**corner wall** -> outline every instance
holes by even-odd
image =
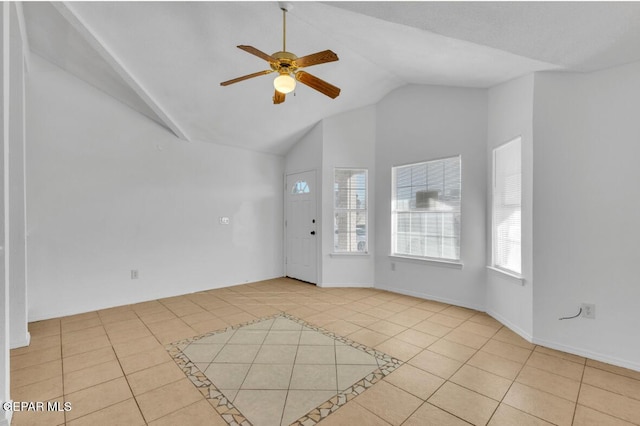
[[[375,255],[375,201],[376,197],[375,174],[375,106],[368,106],[334,116],[323,120],[323,135],[322,172],[323,188],[322,219],[323,228],[322,239],[322,287],[373,287],[374,283]],[[364,168],[368,170],[368,216],[367,221],[369,254],[333,254],[334,236],[334,171],[336,167],[355,168]]]
[[[34,54],[27,87],[29,127],[27,153],[28,248],[30,288],[28,317],[31,321],[282,276],[283,158],[225,146],[179,140],[157,124]],[[218,219],[223,216],[230,217],[230,225],[221,225]],[[131,280],[131,270],[137,270],[140,278]]]
[[[1,26],[0,49],[2,73],[2,103],[0,125],[2,136],[0,158],[2,165],[0,215],[2,230],[0,234],[0,348],[0,404],[10,400],[10,348],[29,345],[29,334],[27,328],[27,299],[25,233],[26,226],[25,211],[25,179],[24,156],[25,142],[24,138],[25,120],[24,76],[25,70],[24,41],[19,23],[19,3],[7,3],[0,4],[0,16]],[[11,410],[1,409],[0,414],[0,426],[10,425],[12,416]]]
[[[375,214],[377,218],[375,232],[377,239],[375,254],[375,287],[387,290],[483,310],[485,297],[485,237],[486,185],[487,90],[432,86],[407,85],[392,92],[377,104],[376,119],[376,193]],[[391,168],[395,166],[446,157],[462,155],[462,193],[461,260],[464,265],[462,269],[440,264],[415,260],[402,260],[389,257],[391,250]],[[394,262],[396,271],[391,270]]]
[[[532,217],[533,177],[533,113],[534,75],[529,75],[498,85],[488,90],[488,98],[487,175],[487,205],[486,240],[487,266],[492,264],[492,191],[493,149],[519,136],[522,142],[522,274],[524,282],[493,270],[487,269],[486,312],[530,341],[533,335],[533,267],[532,243],[533,239]]]
[[[10,45],[10,92],[9,153],[9,216],[10,236],[9,240],[10,262],[9,274],[10,292],[10,340],[11,348],[27,346],[30,341],[27,319],[27,264],[26,241],[26,214],[25,149],[25,60],[24,43],[18,22],[18,12],[17,3],[11,6]]]
[[[322,120],[289,151],[286,157],[285,174],[312,170],[316,170],[317,192],[317,218],[320,225],[318,231],[318,287],[374,287],[374,257],[375,237],[374,233],[375,215],[374,209],[375,191],[374,177],[375,173],[375,106],[368,106],[336,115]],[[369,174],[368,190],[369,200],[368,220],[369,230],[368,239],[369,253],[364,255],[353,255],[333,254],[334,210],[333,200],[334,172],[335,167],[366,168]]]
[[[0,240],[1,247],[0,280],[0,403],[10,400],[10,338],[9,327],[10,323],[9,302],[9,263],[8,238],[9,229],[8,224],[9,194],[8,179],[9,116],[10,103],[9,92],[9,77],[10,65],[9,61],[10,3],[6,2],[0,4],[0,46],[0,54],[2,71],[1,94],[2,106],[1,110],[0,127],[2,134],[2,140],[0,146],[0,160],[3,166],[0,181],[0,186],[2,190],[2,195],[0,199],[0,221],[1,225]],[[0,426],[9,426],[11,419],[11,411],[0,410]]]
[[[535,261],[533,271],[536,278],[533,297],[534,342],[544,345],[634,369],[640,371],[640,341],[637,328],[640,323],[638,272],[640,231],[640,202],[638,187],[640,180],[640,121],[637,116],[640,109],[640,62],[589,74],[536,73],[534,99],[534,166],[533,226],[535,231],[533,244]],[[577,314],[581,302],[596,303],[596,318],[559,321],[559,317]]]

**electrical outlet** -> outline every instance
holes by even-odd
[[[131,279],[138,279],[138,270],[131,270]]]
[[[596,310],[595,304],[584,303],[583,302],[581,306],[582,310],[582,316],[585,318],[591,319],[595,319],[595,308]]]

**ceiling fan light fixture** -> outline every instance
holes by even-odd
[[[283,15],[283,45],[282,50],[269,55],[249,45],[238,45],[237,47],[266,61],[271,68],[219,83],[222,86],[226,86],[266,74],[277,72],[278,74],[274,81],[275,92],[272,99],[274,104],[280,104],[284,102],[287,94],[295,90],[297,81],[333,99],[341,93],[339,88],[301,69],[308,67],[338,60],[338,56],[330,50],[323,51],[300,57],[286,50],[286,13],[291,9],[291,4],[284,2],[279,2]]]
[[[283,73],[276,77],[274,81],[274,85],[275,89],[281,93],[286,94],[292,92],[295,88],[296,84],[296,80],[290,75],[286,73]]]

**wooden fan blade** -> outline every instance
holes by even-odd
[[[302,83],[334,99],[339,95],[341,89],[335,86],[304,71],[298,71],[295,75],[296,79]]]
[[[273,98],[273,103],[276,104],[280,104],[284,102],[285,100],[285,94],[275,90]]]
[[[252,46],[244,45],[239,45],[237,47],[249,53],[261,58],[268,62],[278,62],[276,59]]]
[[[339,60],[338,56],[330,50],[325,50],[296,59],[295,62],[298,67],[307,67],[320,64]]]
[[[273,70],[266,70],[262,71],[247,75],[230,80],[220,83],[221,86],[226,86],[232,84],[252,78],[268,74],[273,72]]]

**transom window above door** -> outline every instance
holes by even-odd
[[[299,194],[308,193],[311,191],[310,190],[309,186],[306,181],[296,181],[292,187],[291,193],[294,194]]]

